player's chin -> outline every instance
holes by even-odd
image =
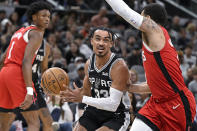
[[[100,50],[98,53],[97,51],[97,56],[101,57],[105,56],[106,53],[103,51],[101,52]]]
[[[49,23],[44,23],[43,26],[45,29],[49,27]]]

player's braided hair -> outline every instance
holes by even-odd
[[[33,15],[40,11],[41,10],[45,9],[50,11],[51,13],[52,9],[51,5],[50,5],[46,2],[42,1],[38,1],[33,3],[32,3],[26,13],[29,21],[31,22],[32,20],[32,15]]]
[[[113,43],[115,44],[115,42],[118,36],[110,29],[105,27],[92,27],[90,30],[89,35],[88,39],[89,37],[89,41],[92,37],[93,39],[94,33],[96,30],[100,30],[107,31]]]

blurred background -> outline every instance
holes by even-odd
[[[145,79],[141,56],[141,45],[142,47],[141,35],[138,30],[135,29],[120,17],[114,13],[104,0],[45,0],[53,6],[53,12],[51,16],[51,22],[49,27],[46,31],[44,39],[51,45],[51,52],[49,58],[49,68],[54,66],[63,68],[69,75],[71,83],[75,81],[79,87],[82,87],[82,83],[84,76],[84,63],[92,53],[92,48],[88,39],[89,30],[93,27],[100,26],[110,27],[118,36],[116,44],[111,50],[124,58],[129,67],[133,83],[144,82]],[[158,3],[166,8],[168,15],[168,22],[165,27],[171,36],[172,42],[178,53],[182,72],[186,85],[193,93],[197,101],[197,98],[197,52],[197,0],[124,0],[131,8],[140,13],[145,6],[150,3]],[[0,0],[0,57],[2,55],[8,46],[13,33],[22,26],[28,25],[27,18],[25,15],[28,5],[37,0]],[[51,109],[51,114],[56,105],[60,106],[61,111],[70,112],[66,114],[72,113],[72,115],[67,115],[64,122],[73,124],[80,116],[84,109],[84,105],[71,103],[63,104],[57,104],[58,98],[53,98],[53,105]],[[132,94],[131,98],[133,101],[133,114],[135,114],[145,103],[149,97],[149,95]],[[60,130],[58,125],[55,130]],[[22,127],[25,127],[24,123]],[[56,125],[59,121],[58,119]]]

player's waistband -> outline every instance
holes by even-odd
[[[152,96],[153,101],[155,101],[157,103],[161,103],[175,99],[180,95],[177,93],[174,95],[162,98],[154,98],[156,97]]]
[[[181,90],[180,91],[173,95],[160,98],[155,98],[157,97],[152,96],[152,99],[157,103],[161,103],[175,99],[184,93],[187,93],[188,89],[186,88],[185,88]]]
[[[4,64],[4,67],[15,66],[21,67],[23,65],[21,65],[17,63],[8,63]]]

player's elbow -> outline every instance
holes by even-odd
[[[109,108],[110,106],[109,111],[114,112],[117,110],[120,103],[120,101],[116,101],[114,100],[110,102],[109,106]]]
[[[115,105],[115,102],[111,110],[112,112],[116,112],[117,109],[119,105],[119,102],[118,104],[116,103]]]

